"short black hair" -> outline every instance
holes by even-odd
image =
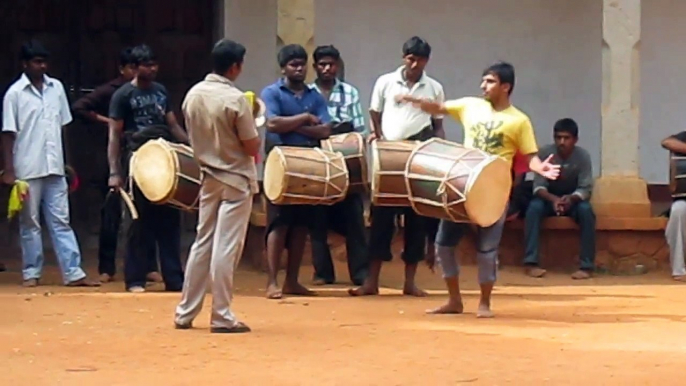
[[[291,61],[297,59],[302,59],[307,61],[308,57],[307,53],[305,49],[302,45],[296,44],[289,44],[281,48],[278,54],[277,59],[280,67],[283,68]]]
[[[211,56],[213,65],[213,71],[218,74],[223,74],[235,64],[242,64],[246,53],[246,48],[239,43],[228,39],[220,39],[214,46],[211,52]]]
[[[558,133],[562,132],[567,133],[571,135],[575,138],[578,138],[578,125],[573,119],[569,118],[564,118],[557,121],[554,125],[553,129],[554,133]]]
[[[20,60],[25,61],[29,61],[35,58],[42,58],[47,59],[50,55],[50,53],[44,46],[40,41],[33,39],[26,42],[21,46],[19,56]]]
[[[509,84],[510,88],[508,94],[511,95],[514,89],[515,85],[515,73],[514,66],[508,62],[500,61],[488,67],[483,71],[482,76],[490,74],[497,76],[501,84]]]
[[[131,57],[132,61],[131,63],[137,66],[143,63],[154,61],[156,60],[155,54],[150,47],[145,44],[141,44],[131,49]]]
[[[315,63],[322,59],[326,57],[330,57],[337,61],[341,60],[340,59],[340,53],[338,49],[332,45],[328,45],[324,46],[319,46],[314,50],[313,55],[313,59]]]
[[[418,57],[425,58],[429,58],[431,53],[431,47],[427,41],[417,36],[413,36],[403,44],[402,50],[403,56],[413,55]]]
[[[135,64],[134,61],[132,54],[132,48],[130,47],[125,47],[120,53],[120,66],[123,67],[131,64]]]

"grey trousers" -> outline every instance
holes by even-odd
[[[686,201],[675,201],[671,206],[670,217],[665,232],[666,239],[670,249],[670,261],[672,269],[672,276],[681,276],[686,275],[686,268],[684,256],[686,225]]]
[[[175,314],[175,323],[188,326],[201,311],[209,279],[211,283],[212,302],[211,327],[231,328],[236,326],[238,322],[230,307],[233,295],[234,273],[242,254],[252,206],[252,195],[224,184],[209,176],[205,175],[202,182],[199,204],[199,216],[195,241],[191,248],[185,274],[182,297]]]
[[[480,284],[493,283],[497,280],[498,251],[506,218],[507,210],[505,210],[499,221],[488,227],[477,227],[477,243],[476,247],[477,251],[478,279]],[[461,238],[468,230],[470,224],[466,223],[455,223],[445,220],[441,220],[436,238],[436,254],[442,269],[444,278],[455,277],[459,275],[459,265],[455,250]]]

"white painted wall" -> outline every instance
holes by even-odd
[[[395,0],[316,0],[316,44],[334,44],[342,53],[346,66],[346,79],[358,87],[363,97],[363,103],[368,104],[373,83],[379,75],[396,69],[401,63],[401,50],[403,42],[415,34],[424,37],[433,47],[432,57],[427,68],[428,73],[443,84],[448,98],[477,94],[482,70],[496,60],[507,60],[515,66],[517,79],[512,101],[532,118],[539,144],[552,142],[552,126],[558,118],[573,117],[580,124],[580,142],[592,155],[595,174],[599,174],[600,144],[602,2],[595,0],[427,0],[419,2]],[[447,134],[450,140],[462,141],[462,126],[447,118]]]
[[[686,129],[684,118],[684,106],[686,102],[683,92],[686,88],[686,78],[683,73],[686,68],[686,47],[684,43],[686,36],[686,25],[683,18],[686,13],[686,2],[681,0],[651,0],[642,2],[642,8],[641,74],[641,99],[640,164],[641,176],[651,183],[668,183],[668,152],[660,147],[660,143],[663,138]]]
[[[406,39],[416,34],[428,40],[435,50],[427,71],[444,84],[448,98],[479,93],[478,84],[482,68],[500,58],[512,62],[518,70],[513,102],[530,115],[540,144],[551,141],[552,124],[560,117],[572,117],[581,125],[580,144],[592,154],[595,175],[600,173],[600,139],[602,2],[594,0],[426,0],[422,2],[399,0],[316,0],[316,44],[334,44],[342,51],[346,65],[346,79],[360,88],[366,110],[372,85],[379,75],[397,68],[401,61],[401,46]],[[678,0],[643,0],[641,58],[641,176],[651,183],[666,183],[668,176],[667,153],[659,147],[660,140],[669,134],[686,129],[681,119],[682,101],[680,90],[686,89],[686,78],[682,74],[684,64],[682,42],[686,36],[686,26],[679,18],[686,13],[686,2]],[[276,74],[276,0],[225,0],[225,30],[228,36],[244,43],[248,48],[248,62],[239,83],[242,88],[258,90],[273,81]],[[461,126],[448,118],[447,125],[449,139],[462,141]],[[424,15],[420,20],[413,16]]]

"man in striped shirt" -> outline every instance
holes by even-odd
[[[333,122],[332,134],[340,134],[350,132],[358,132],[366,137],[368,133],[365,127],[365,123],[360,101],[359,92],[354,86],[337,79],[338,67],[340,60],[340,53],[333,45],[317,47],[313,54],[313,67],[317,74],[317,79],[310,87],[321,93],[328,102],[328,110]],[[360,194],[350,192],[344,201],[327,208],[326,224],[320,226],[332,229],[346,237],[346,247],[350,280],[357,285],[361,285],[367,274],[367,243],[365,232],[363,199]],[[319,232],[312,232],[311,237],[314,271],[314,284],[319,285],[335,283],[335,274],[327,238],[327,233]]]

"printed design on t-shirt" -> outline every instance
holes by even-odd
[[[133,118],[136,124],[139,129],[144,127],[161,124],[164,122],[164,118],[167,105],[167,97],[162,91],[156,91],[156,92],[148,94],[132,96],[129,100],[133,114]]]
[[[492,154],[497,154],[504,146],[504,133],[499,131],[505,122],[501,120],[499,121],[484,121],[476,123],[469,128],[469,131],[473,140],[472,145],[473,147]]]

